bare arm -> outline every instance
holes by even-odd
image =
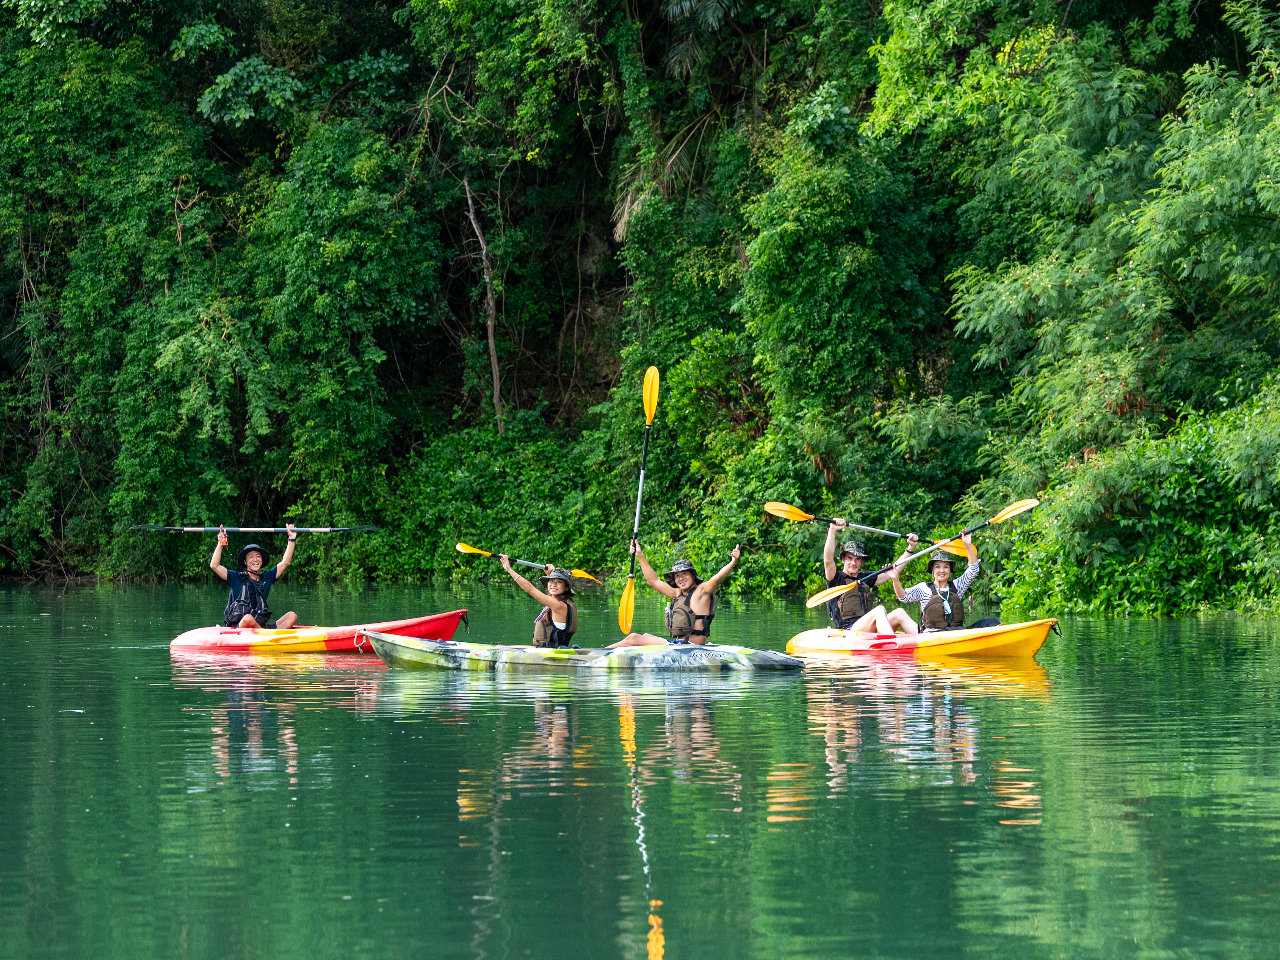
[[[977,562],[978,558],[975,546],[973,546],[971,534],[966,533],[962,539],[967,551],[967,559],[970,564]]]
[[[511,576],[515,582],[524,592],[550,609],[554,620],[565,623],[568,611],[567,604],[539,590],[527,578],[513,570],[508,556],[499,554],[499,559],[503,567]]]
[[[276,566],[276,578],[282,576],[291,563],[294,555],[297,533],[294,525],[290,523],[287,528],[289,534],[287,546],[284,554],[281,560]]]
[[[878,586],[891,580],[896,582],[902,566],[896,565],[888,571],[879,575],[876,580],[874,585]],[[908,535],[907,540],[907,545],[901,557],[907,556],[916,550],[918,542],[918,537],[913,533]],[[895,586],[895,593],[897,593],[899,588]]]
[[[648,585],[670,599],[673,599],[679,595],[679,591],[658,577],[645,556],[637,541],[633,540],[633,551],[640,563],[643,575]]]
[[[210,562],[210,567],[223,581],[227,580],[227,569],[221,562],[221,556],[223,548],[229,542],[224,528],[220,526],[217,543]]]
[[[722,582],[734,568],[740,556],[740,545],[736,544],[731,553],[731,560],[716,573],[699,586],[699,591],[709,594],[713,593]]]
[[[900,582],[900,574],[905,565],[902,561],[908,556],[915,551],[918,541],[916,534],[909,534],[907,544],[898,562],[890,569],[889,576],[892,581],[895,594],[899,600],[904,599],[906,592]]]
[[[827,581],[833,580],[837,571],[837,566],[835,559],[836,540],[838,531],[845,528],[847,522],[842,518],[835,518],[833,523],[829,524],[823,550],[824,575]]]

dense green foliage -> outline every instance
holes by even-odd
[[[377,522],[385,532],[359,541],[311,540],[298,567],[319,576],[487,576],[495,569],[454,553],[455,540],[611,571],[623,566],[642,431],[640,375],[652,363],[665,375],[649,466],[643,536],[656,559],[721,564],[735,541],[748,548],[735,589],[814,587],[822,529],[768,519],[760,504],[778,498],[882,527],[946,532],[1024,495],[1046,500],[1029,523],[984,537],[985,584],[1017,608],[1149,612],[1266,605],[1280,568],[1276,444],[1280,389],[1267,378],[1280,348],[1279,202],[1280,24],[1267,4],[902,0],[885,4],[667,0],[663,3],[251,0],[5,0],[0,5],[0,327],[2,403],[0,546],[8,573],[150,577],[199,573],[211,543],[129,533],[132,523]],[[486,325],[486,261],[496,308],[492,361]],[[872,539],[873,558],[886,560],[894,544]]]

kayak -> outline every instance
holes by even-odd
[[[536,669],[566,672],[629,671],[725,672],[760,670],[794,670],[803,667],[802,661],[777,652],[739,646],[683,644],[581,649],[486,644],[420,639],[365,629],[360,635],[371,643],[375,652],[390,666],[411,669],[432,669],[490,671],[498,669]]]
[[[831,628],[809,630],[794,636],[787,646],[788,653],[845,653],[896,654],[913,653],[916,657],[953,656],[1032,656],[1040,649],[1057,620],[1050,618],[1035,621],[986,627],[941,631],[915,635],[859,633]]]
[[[449,640],[468,611],[464,609],[444,613],[402,620],[347,626],[297,626],[287,629],[228,628],[220,626],[198,628],[186,632],[171,641],[171,651],[196,651],[230,653],[372,653],[371,645],[358,639],[358,634],[367,630],[392,631],[403,636]]]

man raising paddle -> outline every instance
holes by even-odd
[[[706,581],[699,579],[693,564],[686,560],[676,561],[663,580],[659,578],[647,560],[637,540],[632,540],[632,552],[639,561],[647,583],[670,600],[666,610],[666,618],[670,641],[651,634],[631,633],[610,647],[645,646],[668,643],[673,644],[704,644],[708,642],[711,622],[715,614],[715,590],[733,569],[740,555],[740,546],[734,545],[729,563]]]
[[[918,634],[917,624],[899,607],[888,613],[885,607],[874,603],[874,588],[892,579],[893,573],[881,573],[871,584],[863,583],[826,603],[828,613],[837,629],[891,635],[898,631],[908,634]],[[868,555],[859,541],[851,540],[842,544],[840,555],[841,567],[837,569],[835,558],[835,547],[838,531],[846,528],[848,522],[842,518],[834,518],[829,525],[823,551],[824,573],[828,588],[856,582]],[[907,536],[907,554],[913,552],[917,543],[916,534]]]
[[[210,568],[230,586],[230,595],[224,614],[225,627],[280,629],[287,629],[297,623],[296,612],[288,612],[275,621],[271,620],[267,600],[270,589],[275,580],[282,575],[291,563],[294,554],[297,532],[294,524],[287,524],[288,544],[282,560],[274,567],[264,570],[268,555],[265,549],[256,544],[248,544],[238,554],[238,563],[243,570],[228,570],[221,562],[222,549],[229,542],[224,528],[220,528],[217,545],[210,561]]]

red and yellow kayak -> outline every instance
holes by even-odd
[[[171,641],[171,651],[190,651],[261,654],[276,653],[310,653],[325,652],[374,654],[369,642],[356,637],[359,632],[370,631],[431,640],[449,640],[468,611],[463,609],[444,613],[396,621],[344,626],[298,626],[288,629],[246,629],[215,626],[190,630]]]
[[[833,653],[912,654],[919,659],[941,656],[1033,656],[1043,645],[1050,630],[1058,621],[1052,618],[1028,622],[912,635],[860,633],[830,628],[810,630],[797,635],[787,645],[787,653]]]

